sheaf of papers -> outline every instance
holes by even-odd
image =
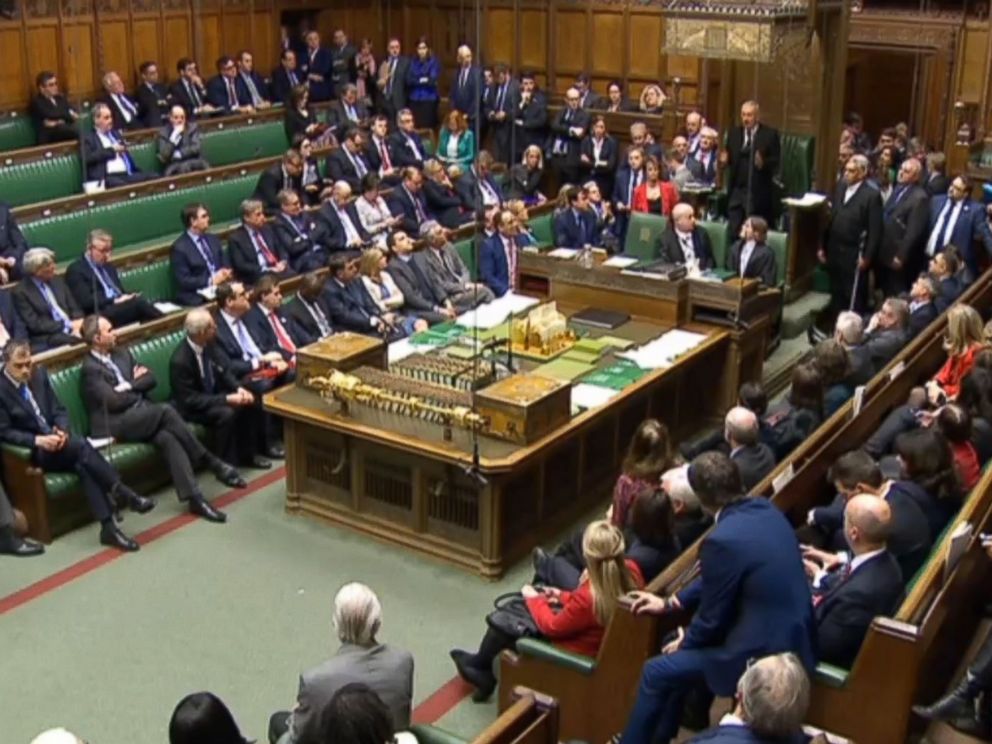
[[[409,338],[404,338],[397,341],[390,343],[387,350],[388,363],[393,364],[417,352],[424,352],[425,348],[413,346]]]
[[[182,309],[180,306],[170,302],[162,301],[153,303],[154,307],[160,312],[164,314],[169,314],[180,311]]]
[[[580,251],[577,249],[561,247],[550,251],[547,255],[554,258],[565,259],[572,259],[576,257]]]
[[[633,362],[643,369],[659,369],[668,367],[678,358],[697,346],[705,340],[706,335],[676,329],[668,332],[642,346],[618,353],[617,356]]]
[[[456,323],[467,328],[487,329],[496,327],[505,321],[508,316],[519,313],[540,303],[538,299],[509,292],[501,297],[468,311],[457,318]]]
[[[573,408],[590,409],[598,407],[607,403],[619,393],[619,391],[587,383],[577,383],[572,386],[571,393],[571,404]]]
[[[607,267],[624,269],[638,262],[639,258],[624,256],[613,256],[602,263],[602,266]]]
[[[197,293],[205,299],[209,301],[214,301],[216,294],[216,285],[211,285],[211,286],[197,290]]]
[[[113,437],[96,438],[92,437],[88,437],[87,440],[91,446],[95,449],[101,449],[113,443],[114,441]]]
[[[826,201],[826,195],[813,192],[807,192],[800,198],[787,197],[782,200],[784,204],[789,206],[804,207],[811,207],[819,205]]]

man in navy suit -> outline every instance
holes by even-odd
[[[596,218],[589,206],[588,195],[584,188],[572,186],[567,192],[569,207],[555,218],[554,225],[554,243],[556,247],[575,248],[582,248],[593,244],[596,237]]]
[[[936,285],[930,277],[924,274],[917,278],[911,287],[909,309],[910,309],[909,334],[910,338],[914,338],[934,321],[939,314],[935,302],[938,293]]]
[[[315,340],[299,326],[296,320],[283,306],[283,298],[279,284],[272,275],[264,275],[258,281],[252,291],[253,306],[244,317],[244,322],[253,338],[257,339],[262,349],[267,352],[278,351],[291,366],[295,367],[296,353],[297,349]]]
[[[212,297],[216,286],[233,277],[228,260],[223,253],[220,241],[216,236],[209,234],[210,218],[206,205],[198,202],[185,206],[182,213],[185,230],[172,245],[170,256],[172,270],[178,286],[177,301],[184,306],[196,306],[204,303],[208,296]]]
[[[13,340],[28,341],[28,332],[26,327],[20,316],[16,311],[10,291],[6,289],[0,288],[0,350]]]
[[[928,236],[926,244],[927,261],[948,245],[954,245],[967,266],[967,282],[973,281],[979,275],[979,262],[973,245],[976,240],[981,242],[988,256],[992,256],[992,235],[985,220],[985,213],[981,205],[970,197],[972,185],[965,176],[957,176],[951,183],[947,194],[935,196],[931,199]]]
[[[104,182],[107,188],[111,188],[158,178],[157,174],[145,173],[138,168],[128,150],[128,145],[118,131],[114,129],[111,109],[104,103],[98,103],[92,108],[93,129],[85,134],[82,141],[82,157],[85,164],[85,181]]]
[[[680,203],[673,207],[668,226],[658,237],[656,251],[660,259],[670,263],[681,264],[695,262],[700,270],[704,271],[713,267],[714,263],[711,244],[708,233],[696,224],[694,209],[690,204]]]
[[[491,133],[494,159],[509,166],[513,164],[513,150],[511,140],[514,113],[517,107],[520,94],[519,87],[505,64],[497,64],[494,69],[496,80],[484,102],[486,119]]]
[[[87,315],[96,313],[108,319],[114,327],[159,318],[162,314],[154,305],[138,293],[127,292],[124,288],[117,270],[110,261],[113,244],[113,237],[105,231],[97,229],[88,233],[86,251],[81,257],[70,264],[66,272],[65,281],[83,313]]]
[[[397,128],[389,137],[389,153],[392,158],[394,167],[414,167],[418,169],[422,168],[427,157],[419,135],[415,129],[415,119],[410,109],[403,108],[397,115]]]
[[[331,196],[327,198],[318,213],[316,218],[322,229],[324,244],[330,252],[346,251],[351,252],[360,251],[363,246],[371,245],[372,240],[359,219],[356,208],[351,198],[352,194],[350,186],[344,181],[338,181],[333,185]]]
[[[678,731],[684,697],[691,689],[705,685],[712,694],[726,696],[734,692],[737,681],[751,659],[780,652],[794,652],[808,671],[815,665],[815,626],[810,592],[794,531],[786,518],[768,499],[743,497],[738,469],[726,454],[709,451],[695,458],[688,469],[689,483],[705,511],[713,515],[717,524],[703,540],[699,553],[700,576],[672,597],[662,598],[638,591],[633,612],[659,614],[679,608],[694,613],[688,628],[663,648],[662,654],[645,663],[636,703],[621,740],[629,744],[668,742]]]
[[[516,286],[519,245],[517,233],[517,223],[511,212],[504,211],[498,214],[497,230],[494,234],[484,240],[480,248],[479,261],[479,278],[493,293],[496,297],[500,297]]]
[[[463,45],[458,48],[456,55],[458,66],[454,74],[449,96],[450,107],[465,114],[468,120],[470,130],[474,130],[481,112],[482,100],[482,93],[481,72],[479,67],[473,64],[473,52],[467,45]]]
[[[16,312],[26,327],[33,350],[37,352],[80,343],[80,331],[83,315],[62,277],[56,275],[57,269],[53,250],[38,247],[30,249],[25,255],[24,262],[25,278],[13,288],[12,297]]]
[[[222,113],[221,109],[215,108],[207,99],[207,92],[200,77],[197,64],[194,60],[185,57],[178,60],[176,67],[179,77],[173,83],[169,90],[173,103],[182,106],[186,111],[188,117],[207,116]]]
[[[715,184],[717,176],[718,154],[718,134],[716,130],[710,127],[705,127],[700,131],[698,147],[693,153],[690,149],[690,155],[699,165],[699,175],[696,176],[697,180],[709,185]]]
[[[387,56],[381,63],[386,71],[377,76],[377,84],[379,92],[378,99],[379,109],[390,121],[394,120],[397,114],[406,104],[406,75],[410,62],[409,58],[401,54],[401,41],[395,37],[388,40],[387,47]]]
[[[551,164],[557,173],[562,184],[568,183],[575,184],[579,183],[581,175],[580,170],[581,143],[588,133],[591,121],[590,113],[582,107],[579,91],[575,87],[567,89],[565,97],[566,105],[559,111],[550,125],[551,135],[549,142],[549,153]]]
[[[394,216],[401,217],[400,227],[410,235],[419,235],[421,225],[429,219],[425,202],[421,193],[423,177],[420,171],[413,167],[407,167],[403,173],[403,181],[392,190],[388,202],[389,209]]]
[[[329,263],[330,277],[325,286],[322,297],[325,306],[329,311],[334,327],[367,335],[380,336],[390,341],[403,337],[405,333],[395,314],[390,312],[382,313],[358,277],[358,258],[342,253],[336,253],[331,256]]]
[[[216,63],[218,74],[207,82],[207,99],[215,108],[222,111],[226,114],[251,113],[254,109],[247,87],[239,75],[236,63],[232,57],[225,55],[218,59]]]
[[[21,231],[10,207],[7,203],[0,201],[0,280],[4,283],[21,278],[21,261],[28,248],[28,244]],[[6,278],[2,277],[5,272]]]
[[[362,142],[362,135],[357,126],[345,128],[341,134],[341,146],[332,151],[326,161],[326,170],[329,179],[333,181],[346,181],[351,188],[352,192],[361,193],[361,182],[365,175],[373,169],[365,157]]]
[[[68,472],[77,474],[92,514],[101,524],[100,543],[124,551],[137,551],[140,546],[118,528],[113,517],[113,510],[125,505],[137,513],[145,513],[154,508],[155,501],[140,496],[123,484],[119,474],[89,442],[84,436],[71,432],[68,412],[56,396],[47,372],[42,366],[35,366],[27,343],[22,341],[8,343],[3,352],[3,372],[0,376],[0,442],[30,449],[32,463],[46,472]]]
[[[851,552],[850,560],[828,573],[815,562],[807,561],[807,571],[813,580],[815,613],[818,632],[820,660],[845,668],[852,666],[873,619],[877,616],[890,616],[900,604],[904,595],[903,575],[897,560],[885,547],[892,517],[891,509],[885,500],[870,494],[859,494],[849,499],[844,510],[844,535]]]
[[[301,63],[301,69],[306,78],[309,90],[309,100],[314,103],[330,100],[333,96],[331,76],[332,76],[333,58],[330,51],[320,46],[320,37],[318,32],[311,30],[305,35],[306,45]]]
[[[646,157],[644,149],[639,146],[632,146],[627,150],[626,163],[618,169],[612,193],[613,210],[616,217],[614,225],[614,231],[622,246],[625,240],[628,222],[632,204],[633,194],[637,187],[644,182],[646,176],[644,166]]]
[[[298,346],[312,343],[328,336],[334,331],[330,319],[330,313],[323,300],[323,292],[327,278],[324,273],[312,271],[303,275],[295,297],[285,305],[285,312],[295,323],[302,336]]]
[[[271,107],[269,87],[265,80],[254,68],[253,54],[249,51],[243,50],[239,52],[237,61],[238,77],[247,93],[251,106],[258,110],[265,109]]]
[[[273,102],[288,104],[291,89],[305,81],[305,76],[298,67],[296,53],[291,49],[283,49],[280,58],[280,65],[272,72],[271,94]]]
[[[294,276],[296,272],[289,266],[287,254],[277,241],[274,231],[267,223],[263,202],[253,199],[248,199],[241,202],[242,225],[232,232],[228,239],[228,254],[234,276],[240,281],[252,286],[264,275],[272,276],[278,281]]]
[[[503,203],[502,194],[500,188],[491,175],[491,169],[495,160],[487,150],[482,150],[478,154],[473,165],[463,173],[454,183],[454,189],[458,195],[464,208],[472,211],[479,217],[490,207],[502,208]]]
[[[284,189],[278,192],[277,198],[280,208],[271,225],[279,248],[287,255],[291,267],[298,273],[304,273],[326,266],[328,254],[323,242],[323,230],[317,222],[310,214],[303,211],[300,196],[295,190]]]

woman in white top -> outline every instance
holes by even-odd
[[[386,254],[376,246],[365,250],[360,261],[361,279],[366,289],[381,312],[395,314],[397,324],[402,326],[407,335],[429,328],[427,322],[414,316],[406,316],[399,313],[405,303],[404,295],[386,270],[387,264]]]
[[[400,218],[392,215],[385,201],[379,193],[380,178],[375,173],[369,172],[364,177],[361,184],[362,194],[356,199],[355,204],[358,216],[364,228],[372,237],[375,244],[384,250],[386,245],[386,238],[391,228],[399,222]]]

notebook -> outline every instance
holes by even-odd
[[[598,328],[608,329],[612,330],[622,325],[630,320],[630,315],[625,313],[595,308],[586,308],[571,316],[570,321]]]

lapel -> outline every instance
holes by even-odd
[[[32,421],[36,420],[35,413],[28,401],[24,400],[15,384],[8,378],[6,374],[2,374],[5,391],[7,395],[14,400],[16,404],[29,416]],[[29,382],[29,386],[35,398],[38,402],[38,397],[32,384],[34,380],[34,374]]]

